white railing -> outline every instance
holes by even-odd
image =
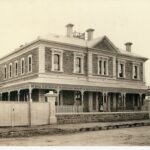
[[[79,106],[69,105],[64,105],[60,106],[56,106],[56,112],[59,113],[65,113],[78,112],[83,112],[83,106]]]

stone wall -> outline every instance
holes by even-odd
[[[50,72],[51,71],[52,63],[51,61],[53,60],[51,58],[52,56],[50,48],[46,47],[45,50],[45,72]]]
[[[8,61],[1,64],[0,65],[1,74],[0,77],[0,81],[4,81],[4,67],[6,64],[7,68],[7,79],[5,81],[11,80],[13,79],[17,79],[21,77],[25,77],[32,74],[37,73],[38,73],[38,62],[39,58],[38,53],[38,48],[34,49],[19,56],[13,58]],[[28,73],[28,66],[27,61],[28,63],[28,56],[31,55],[32,55],[32,72],[30,73]],[[21,58],[24,58],[25,60],[25,72],[22,76],[21,73]],[[18,61],[18,76],[14,77],[14,65],[15,61]],[[8,74],[9,76],[9,64],[12,63],[12,76],[13,77],[9,78]]]
[[[97,64],[98,59],[96,54],[93,54],[92,57],[92,65],[93,75],[98,75],[98,62]]]
[[[64,50],[63,53],[63,72],[64,74],[68,74],[70,75],[74,74],[73,71],[74,67],[73,69],[74,65],[74,55],[73,51],[68,51]],[[45,62],[46,60],[45,67],[45,71],[47,72],[51,72],[52,62],[52,58],[51,49],[47,47],[45,49]],[[83,70],[84,74],[87,74],[87,54],[85,54],[84,59],[84,66],[83,64],[84,72]],[[59,73],[61,72],[56,72]],[[77,73],[76,75],[78,75]]]
[[[133,80],[132,77],[132,61],[128,61],[130,60],[126,61],[125,68],[125,72],[126,78],[122,80]],[[143,81],[143,65],[141,62],[139,68],[140,81]],[[116,66],[117,76],[118,74],[118,64],[117,62]]]
[[[73,62],[74,56],[73,57],[73,52],[69,51],[64,51],[63,56],[63,65],[64,63],[63,68],[64,73],[69,74],[73,74],[73,66],[74,66]]]
[[[126,79],[132,80],[132,62],[130,61],[126,61],[125,67]]]
[[[117,112],[113,113],[112,112],[110,113],[87,113],[71,114],[59,114],[55,115],[57,116],[57,123],[60,124],[78,123],[83,123],[100,122],[108,122],[119,121],[136,120],[149,119],[149,115],[148,112],[121,112],[115,113]]]
[[[108,72],[109,76],[113,76],[113,58],[111,56],[108,61]]]
[[[139,73],[140,77],[140,80],[143,81],[143,65],[144,64],[140,63]]]
[[[93,75],[97,75],[100,76],[102,75],[98,75],[98,59],[97,54],[93,54],[92,57],[92,64],[93,68],[92,66],[93,71]],[[108,75],[111,77],[113,74],[113,58],[111,57],[109,57],[108,62]]]

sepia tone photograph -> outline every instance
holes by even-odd
[[[98,146],[98,148],[105,146],[111,146],[120,147],[128,146],[145,147],[149,148],[150,144],[150,49],[149,45],[150,41],[150,0],[45,0],[0,0],[0,149],[3,146],[45,146],[49,147],[54,146]]]

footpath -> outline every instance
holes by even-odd
[[[90,123],[72,124],[65,124],[47,125],[40,126],[22,127],[0,127],[0,138],[4,138],[21,137],[28,137],[42,135],[50,135],[61,134],[59,135],[68,134],[77,133],[82,132],[104,130],[109,130],[123,128],[127,128],[145,126],[149,126],[150,124],[150,119],[146,119],[148,120],[138,120],[130,121],[112,122],[104,122]]]

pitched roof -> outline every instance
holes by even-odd
[[[120,48],[118,48],[119,52],[124,55],[129,56],[141,58],[148,60],[146,59],[149,59],[141,55],[131,52],[129,52]]]
[[[95,45],[99,43],[104,39],[106,39],[111,46],[115,49],[117,53],[133,57],[136,57],[141,58],[147,60],[147,58],[141,56],[131,52],[127,52],[126,50],[121,50],[123,49],[118,48],[111,42],[107,36],[102,36],[89,41],[82,39],[72,37],[62,36],[54,34],[47,34],[49,35],[41,36],[37,36],[39,37],[35,40],[25,44],[18,48],[14,51],[1,58],[0,59],[3,59],[12,54],[19,51],[24,48],[28,46],[33,43],[37,42],[39,40],[44,40],[54,42],[56,42],[64,44],[70,44],[76,46],[86,47],[90,48],[94,48]]]
[[[38,38],[41,39],[50,41],[62,43],[75,45],[80,46],[86,47],[87,45],[86,40],[81,39],[72,37],[62,36],[54,34],[47,34],[49,35],[41,36]]]

